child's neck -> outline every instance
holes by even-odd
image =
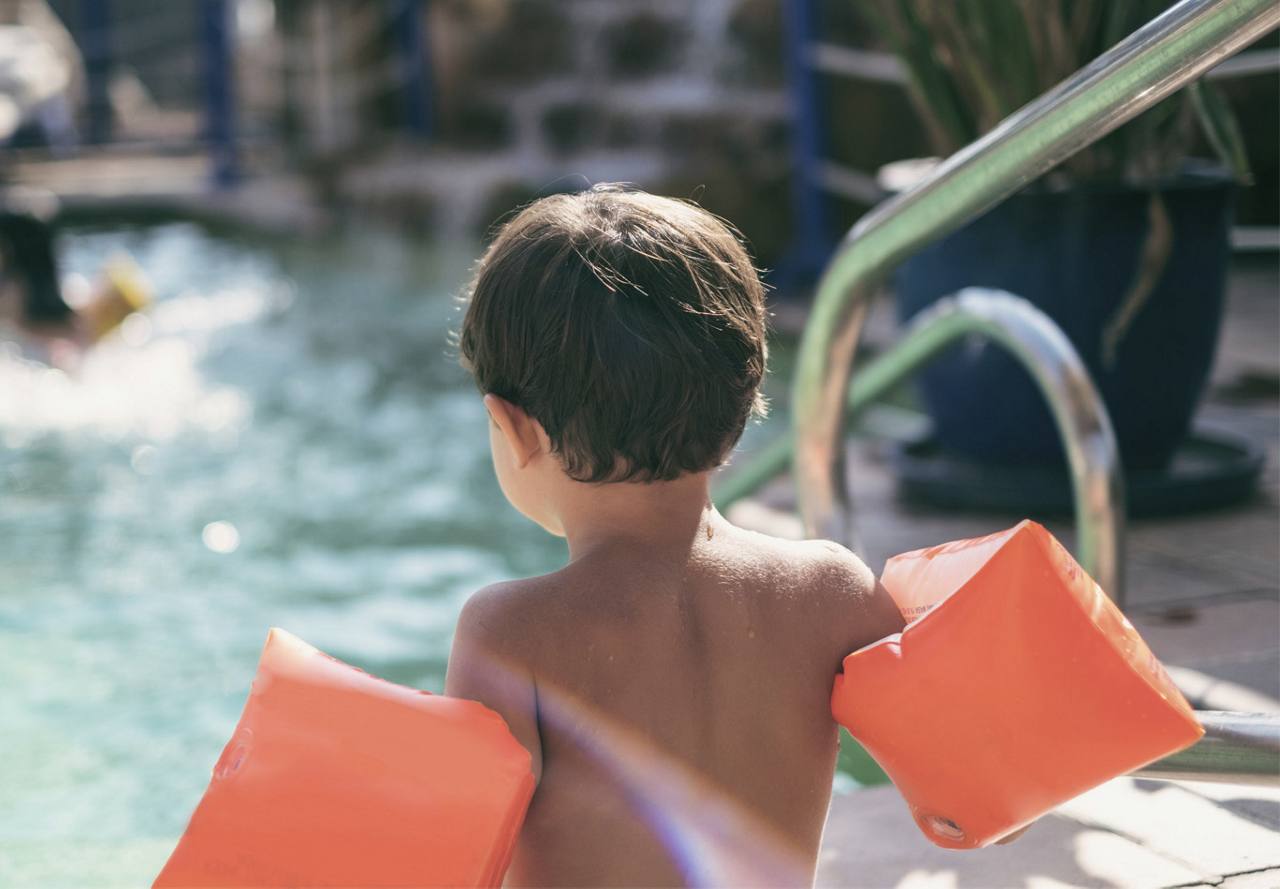
[[[674,480],[646,483],[633,482],[598,484],[570,483],[559,500],[557,512],[568,543],[570,562],[618,545],[655,554],[667,550],[687,552],[692,542],[701,534],[723,522],[710,501],[708,472],[686,474]]]

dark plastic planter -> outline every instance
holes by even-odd
[[[1117,434],[1123,461],[1129,468],[1161,468],[1186,435],[1214,356],[1221,321],[1234,183],[1223,170],[1190,171],[1160,187],[1173,227],[1173,246],[1161,277],[1119,344],[1113,366],[1102,365],[1103,330],[1133,283],[1147,232],[1150,190],[1122,188],[1027,189],[908,260],[895,276],[898,316],[904,321],[935,301],[968,286],[999,288],[1030,300],[1056,321],[1081,354],[1104,398]],[[976,341],[955,346],[922,371],[918,379],[941,446],[950,451],[987,463],[1044,465],[1064,462],[1051,416],[1029,376],[995,345]]]

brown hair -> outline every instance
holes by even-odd
[[[553,195],[528,205],[498,231],[479,263],[460,336],[461,359],[481,390],[509,400],[542,424],[568,476],[586,482],[666,480],[719,465],[740,436],[750,415],[765,413],[760,389],[766,363],[764,288],[749,257],[733,229],[692,203],[602,184],[582,193]]]

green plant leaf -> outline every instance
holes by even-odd
[[[1252,182],[1252,175],[1243,139],[1236,116],[1220,93],[1215,87],[1201,79],[1196,81],[1189,87],[1192,103],[1202,130],[1220,160],[1231,172],[1234,178],[1242,184]]]
[[[982,135],[1027,102],[1097,58],[1121,40],[1167,10],[1174,0],[864,0],[858,5],[898,55],[909,73],[911,97],[939,154],[947,154]],[[1177,172],[1189,152],[1195,131],[1190,97],[1184,94],[1158,105],[1068,159],[1062,168],[1073,180],[1159,180]],[[1209,140],[1237,176],[1248,176],[1238,129],[1223,102],[1200,98],[1195,105]]]
[[[933,35],[920,24],[911,6],[911,0],[869,0],[862,11],[903,63],[909,77],[909,94],[925,126],[934,149],[940,155],[950,154],[979,135],[972,116],[957,88],[953,79],[936,55]]]

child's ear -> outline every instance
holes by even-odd
[[[502,398],[492,394],[486,394],[483,400],[490,417],[504,438],[515,460],[517,468],[524,468],[539,451],[544,450],[544,441],[547,437],[540,424],[517,406]]]
[[[530,418],[542,452],[548,454],[552,454],[552,446],[549,437],[541,423],[537,419]]]

